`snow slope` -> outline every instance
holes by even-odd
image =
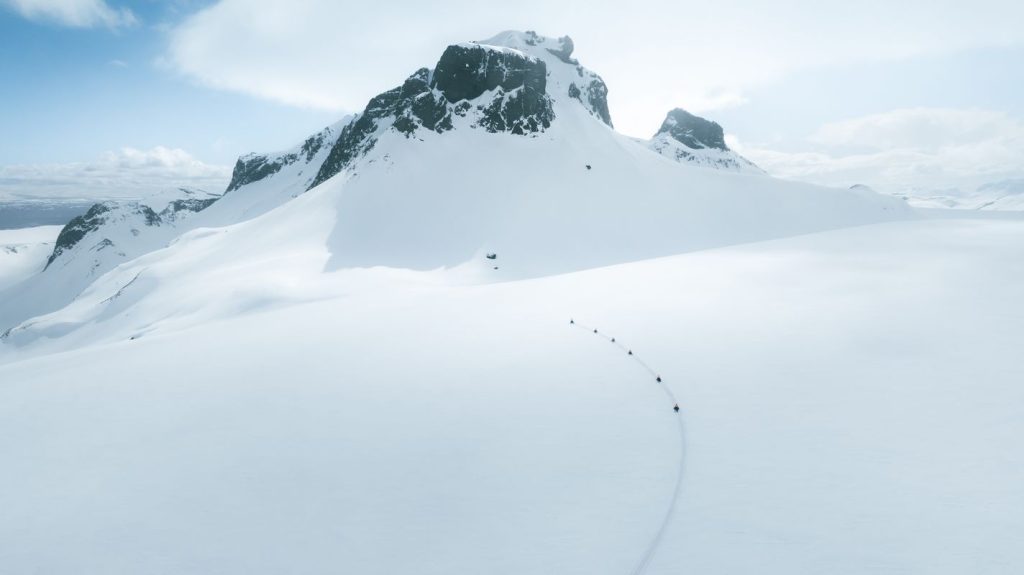
[[[34,274],[39,272],[44,266],[62,226],[56,226],[52,225],[10,230],[0,230],[0,291],[9,286],[19,283]]]
[[[1013,220],[933,220],[864,226],[521,281],[465,285],[441,273],[375,269],[338,271],[338,292],[315,302],[226,318],[188,328],[0,365],[0,564],[15,573],[322,573],[325,568],[348,573],[629,573],[645,551],[669,502],[680,450],[677,417],[686,425],[683,495],[648,573],[941,574],[1021,572],[1024,566],[1019,540],[1024,534],[1024,450],[1021,446],[1024,366],[1017,357],[1024,340],[1024,222]],[[659,371],[684,408],[678,417],[648,374],[614,345],[568,325],[569,316],[601,328]]]
[[[424,270],[449,268],[465,282],[498,281],[539,276],[738,243],[913,216],[900,200],[790,183],[763,177],[722,173],[665,162],[642,147],[587,119],[580,129],[595,129],[584,145],[566,144],[564,139],[535,139],[470,132],[459,139],[425,135],[422,141],[384,134],[377,149],[388,149],[389,159],[370,151],[365,169],[338,177],[264,215],[232,226],[196,230],[177,238],[171,246],[125,263],[93,282],[65,308],[24,321],[11,329],[4,340],[6,346],[73,346],[82,342],[131,337],[167,327],[207,321],[216,316],[323,297],[343,289],[343,277],[324,272],[378,266]],[[531,170],[487,161],[494,156],[523,158]],[[434,170],[453,160],[475,168]],[[482,255],[496,252],[496,271]],[[584,161],[594,162],[592,171],[583,167]]]
[[[730,150],[722,150],[711,148],[691,148],[673,138],[667,134],[657,134],[648,142],[648,146],[656,152],[674,161],[702,167],[758,175],[765,175],[764,171],[742,156]]]

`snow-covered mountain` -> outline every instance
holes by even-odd
[[[38,314],[49,312],[67,305],[88,285],[119,265],[164,246],[173,238],[190,228],[189,219],[215,202],[220,196],[200,190],[181,188],[151,195],[138,201],[96,203],[84,214],[74,218],[62,228],[41,272],[7,288],[0,298],[0,324],[9,326]]]
[[[0,448],[0,566],[5,574],[205,573],[263,575],[282,573],[592,575],[596,574],[755,573],[801,575],[1016,573],[1024,570],[1022,398],[1024,217],[984,218],[970,211],[939,219],[864,187],[834,189],[783,181],[732,164],[676,158],[613,131],[602,79],[573,60],[571,40],[510,31],[485,41],[451,45],[436,62],[371,100],[364,110],[281,152],[242,156],[222,196],[182,192],[133,204],[99,205],[65,227],[46,269],[0,294]],[[718,130],[678,121],[662,134],[704,158],[730,157]]]
[[[880,196],[769,179],[726,148],[719,125],[673,110],[659,136],[695,152],[688,161],[667,162],[647,146],[613,131],[604,81],[573,58],[570,38],[547,38],[531,32],[505,32],[485,41],[449,45],[433,67],[417,70],[399,85],[371,99],[363,111],[321,131],[286,152],[241,157],[224,196],[187,204],[183,218],[180,209],[131,204],[116,209],[98,205],[64,229],[47,271],[10,292],[19,304],[0,307],[7,343],[19,345],[84,329],[90,338],[117,337],[152,331],[157,324],[210,309],[247,309],[276,304],[276,298],[253,287],[235,286],[241,268],[250,268],[263,279],[271,262],[281,263],[313,293],[334,270],[380,266],[418,270],[456,268],[465,281],[490,281],[546,275],[724,245],[907,217],[912,213],[901,200]],[[261,291],[246,305],[244,291]],[[231,269],[231,281],[214,280]],[[703,169],[707,161],[727,170]],[[181,298],[182,291],[204,296]],[[128,286],[135,297],[122,298]]]
[[[689,113],[682,109],[677,108],[670,111],[659,130],[648,143],[649,147],[660,154],[681,163],[750,174],[763,174],[766,173],[748,160],[730,149],[726,144],[722,127],[717,123]]]

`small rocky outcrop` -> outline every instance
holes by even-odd
[[[579,85],[575,82],[571,83],[568,90],[568,95],[584,104],[594,114],[610,127],[613,127],[607,101],[608,89],[602,78],[590,72],[589,78],[585,78]],[[583,77],[582,68],[579,68]]]

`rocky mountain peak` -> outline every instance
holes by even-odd
[[[702,167],[752,174],[762,174],[766,173],[748,160],[730,149],[726,144],[722,127],[717,123],[689,113],[682,109],[676,108],[668,113],[660,129],[647,144],[650,149],[677,162]]]
[[[391,132],[422,140],[416,133],[423,130],[440,134],[457,129],[481,129],[487,132],[531,136],[548,129],[558,114],[581,108],[607,125],[612,125],[607,103],[607,87],[601,78],[580,65],[573,57],[574,43],[570,37],[548,38],[533,32],[506,31],[484,41],[453,44],[446,48],[433,68],[421,68],[409,76],[402,84],[371,99],[361,113],[308,139],[301,148],[274,155],[251,155],[240,157],[227,192],[273,177],[287,168],[316,163],[307,173],[313,174],[304,189],[310,189],[348,168],[375,147],[379,139]]]
[[[674,139],[692,149],[712,148],[724,151],[730,151],[724,140],[724,133],[722,127],[717,123],[692,114],[680,108],[675,108],[668,113],[665,120],[655,135],[668,134]]]
[[[479,44],[509,48],[517,50],[546,62],[549,82],[548,93],[556,99],[567,96],[611,128],[612,124],[607,102],[608,87],[600,76],[585,68],[572,56],[575,46],[573,41],[568,35],[557,38],[542,36],[533,31],[505,31],[485,40],[480,41]]]

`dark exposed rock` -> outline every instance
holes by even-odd
[[[329,132],[328,130],[323,130],[317,134],[308,138],[304,142],[301,147],[301,151],[305,156],[305,161],[309,163],[322,147]]]
[[[346,125],[309,187],[314,187],[338,173],[350,164],[352,160],[370,150],[377,143],[376,134],[382,123],[390,122],[390,126],[409,137],[420,126],[439,132],[450,130],[452,126],[449,107],[442,96],[435,94],[428,84],[430,73],[429,69],[423,68],[413,74],[400,86],[374,97],[355,121]]]
[[[491,132],[534,133],[549,127],[554,116],[551,101],[546,92],[546,66],[542,61],[513,52],[474,45],[453,45],[446,49],[433,72],[425,68],[418,70],[400,86],[374,97],[358,117],[344,128],[309,187],[314,187],[341,172],[356,159],[374,147],[381,131],[392,128],[410,138],[420,128],[440,133],[453,129],[453,116],[465,117],[475,110],[471,101],[493,90],[494,96],[489,102],[474,105],[480,116],[479,125]]]
[[[301,161],[308,163],[312,162],[325,146],[330,146],[334,144],[334,137],[338,130],[334,126],[330,126],[309,137],[299,146],[295,150],[288,153],[274,155],[250,154],[240,157],[237,161],[233,171],[231,180],[225,192],[226,193],[236,190],[246,185],[260,181],[275,175],[285,167]],[[320,168],[316,165],[314,169]]]
[[[608,106],[607,99],[608,89],[603,80],[595,75],[588,88],[588,103],[590,104],[592,111],[600,117],[604,123],[611,127],[612,123]]]
[[[283,157],[272,160],[267,156],[261,155],[254,155],[244,156],[238,159],[234,168],[231,179],[225,193],[235,190],[244,185],[264,179],[278,172],[285,166],[297,160],[297,155],[290,154]]]
[[[485,92],[500,87],[506,92],[524,86],[524,91],[535,96],[545,94],[547,68],[542,60],[526,57],[516,52],[492,49],[477,45],[454,45],[448,47],[442,55],[434,71],[432,86],[436,88],[451,102],[475,99]]]
[[[690,148],[696,149],[713,148],[725,151],[730,151],[724,140],[724,133],[722,128],[718,123],[693,115],[679,108],[670,111],[656,135],[667,133],[674,139]]]
[[[595,115],[601,119],[604,123],[611,127],[612,123],[607,102],[607,98],[608,90],[603,80],[598,76],[591,74],[590,82],[585,84],[582,88],[574,82],[570,84],[568,91],[568,95],[583,104]]]
[[[545,97],[539,98],[532,97],[529,92],[522,90],[517,90],[502,97],[497,97],[484,109],[480,124],[490,132],[501,132],[506,131],[519,135],[540,131],[549,127],[554,115],[550,105],[550,101]]]
[[[159,226],[162,222],[160,217],[151,207],[144,205],[140,205],[135,212],[145,217],[145,224],[148,226]]]
[[[723,130],[720,125],[677,108],[669,112],[657,134],[648,142],[648,146],[657,153],[681,163],[697,166],[744,173],[753,175],[766,173],[753,163],[730,149],[725,143]]]

